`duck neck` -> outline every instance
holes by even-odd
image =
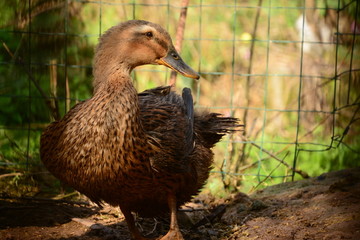
[[[111,128],[118,128],[118,133],[120,138],[124,139],[123,143],[131,143],[130,138],[136,139],[139,138],[143,138],[144,132],[141,126],[140,117],[139,118],[140,113],[138,95],[130,76],[131,68],[122,67],[120,63],[116,68],[104,68],[99,71],[94,70],[94,93],[93,98],[98,99],[98,102],[104,102],[106,103],[104,119],[107,124],[105,125]],[[124,140],[128,139],[128,141]]]
[[[111,87],[119,89],[123,87],[127,87],[128,83],[132,84],[132,80],[130,75],[132,68],[123,62],[117,63],[111,59],[106,59],[106,61],[97,60],[94,65],[98,64],[98,62],[106,63],[100,65],[103,67],[94,67],[93,69],[94,81],[93,79],[94,94],[99,91],[99,89],[107,88]]]

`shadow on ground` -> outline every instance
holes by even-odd
[[[228,240],[248,240],[253,239],[270,240],[274,239],[281,240],[296,239],[321,240],[360,239],[360,168],[356,168],[323,174],[317,177],[294,182],[285,183],[266,188],[248,196],[241,192],[226,199],[217,199],[208,195],[200,195],[187,205],[187,210],[180,214],[181,229],[185,238],[189,240],[213,240],[217,239]],[[118,209],[107,206],[102,209],[83,203],[79,203],[32,198],[26,199],[0,197],[0,239],[7,240],[129,240],[130,236],[123,216]],[[137,218],[137,225],[144,235],[151,237],[158,237],[165,234],[169,228],[168,217],[152,219]]]

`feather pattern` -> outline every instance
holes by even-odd
[[[181,96],[172,91],[170,86],[154,88],[138,94],[132,83],[130,72],[135,66],[147,64],[162,64],[177,70],[187,76],[198,78],[198,75],[177,56],[169,36],[159,25],[143,21],[133,20],[111,28],[102,37],[96,50],[94,64],[94,93],[91,98],[75,105],[61,120],[51,123],[42,133],[40,153],[42,161],[49,171],[62,181],[89,197],[93,201],[99,204],[106,202],[114,206],[119,206],[124,214],[130,230],[135,239],[144,239],[135,226],[131,211],[144,216],[155,216],[168,211],[174,216],[178,207],[191,199],[201,188],[207,180],[213,159],[212,147],[224,134],[232,132],[239,126],[237,118],[221,117],[220,114],[194,111],[193,102],[190,89],[185,88]],[[172,228],[162,239],[183,239],[177,225],[175,216],[171,220]]]

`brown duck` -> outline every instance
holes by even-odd
[[[176,214],[178,207],[188,201],[197,193],[207,179],[213,159],[212,147],[225,134],[232,131],[238,126],[237,119],[222,117],[218,114],[205,112],[200,113],[194,112],[190,89],[185,88],[181,96],[172,91],[170,87],[159,87],[138,94],[132,83],[130,73],[136,66],[148,64],[159,64],[164,65],[188,77],[198,79],[199,75],[185,64],[174,48],[169,34],[157,24],[139,20],[132,20],[110,28],[100,39],[96,49],[93,67],[94,83],[94,92],[91,98],[77,104],[59,121],[51,123],[42,134],[40,151],[42,160],[46,167],[59,179],[87,196],[93,201],[99,204],[106,202],[114,206],[119,206],[125,217],[130,231],[134,239],[145,239],[135,226],[132,212],[149,217],[170,211],[171,220],[169,232],[161,240],[183,239],[177,223]]]

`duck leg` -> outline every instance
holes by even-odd
[[[175,198],[174,194],[169,194],[168,197],[168,204],[170,211],[171,216],[170,223],[170,229],[168,233],[163,237],[159,240],[184,240],[184,239],[180,231],[177,220],[177,205],[176,196]]]
[[[129,230],[131,233],[133,239],[136,240],[150,240],[147,238],[143,237],[135,225],[135,221],[133,216],[129,210],[127,208],[123,207],[120,206],[120,208],[125,217],[125,219],[127,223]]]

